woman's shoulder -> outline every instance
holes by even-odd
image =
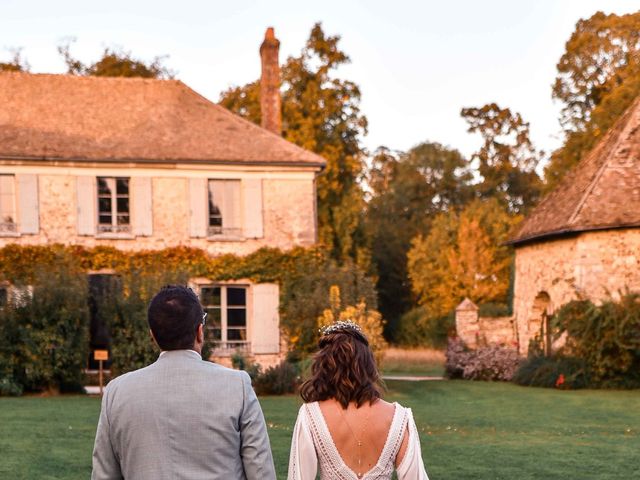
[[[411,409],[402,405],[398,402],[388,402],[384,400],[380,399],[375,403],[381,411],[388,412],[393,415],[397,413],[401,414],[407,412],[405,413],[410,413]]]

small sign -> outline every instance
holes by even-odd
[[[99,361],[101,360],[106,361],[109,359],[109,354],[108,350],[94,350],[94,360]]]

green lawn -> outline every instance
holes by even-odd
[[[558,391],[518,387],[511,384],[456,382],[388,382],[388,398],[413,408],[422,438],[424,459],[431,479],[625,479],[640,478],[640,391]],[[85,479],[89,477],[92,444],[99,408],[99,399],[76,397],[0,399],[0,479]],[[261,400],[268,424],[279,476],[285,479],[290,436],[300,401],[294,397],[268,397]]]

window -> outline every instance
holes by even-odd
[[[201,287],[201,293],[200,298],[204,308],[208,315],[206,324],[207,336],[214,344],[214,353],[222,353],[240,349],[248,349],[249,345],[247,338],[247,287],[239,286],[224,286],[212,285]]]
[[[131,233],[130,216],[129,193],[129,178],[115,177],[97,177],[98,197],[98,233]]]
[[[14,175],[0,175],[0,234],[5,233],[17,233],[15,196],[15,179]]]
[[[238,180],[209,180],[208,185],[208,237],[222,236],[237,237],[242,236],[241,215],[241,182]]]

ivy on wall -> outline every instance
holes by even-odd
[[[87,248],[76,246],[22,246],[13,244],[0,248],[0,280],[15,285],[31,285],[35,289],[29,305],[44,298],[41,292],[58,288],[46,282],[47,272],[60,271],[60,275],[72,275],[73,292],[67,296],[68,306],[56,304],[57,295],[49,295],[39,308],[39,315],[52,325],[60,321],[62,311],[70,316],[61,322],[76,328],[72,344],[64,344],[64,351],[78,351],[77,359],[69,365],[70,377],[77,380],[83,369],[88,347],[88,315],[87,300],[89,296],[86,273],[110,269],[119,280],[97,308],[110,328],[112,339],[112,372],[118,374],[139,368],[153,361],[158,354],[149,337],[146,316],[148,302],[161,286],[170,283],[186,283],[189,278],[206,277],[213,281],[248,280],[254,283],[279,283],[281,293],[281,328],[289,344],[289,356],[299,360],[314,350],[317,339],[317,317],[331,305],[327,293],[331,285],[338,286],[346,303],[355,305],[361,302],[369,309],[376,310],[376,292],[372,281],[355,264],[337,265],[323,248],[296,248],[286,252],[271,248],[263,248],[247,256],[225,255],[214,257],[199,249],[178,247],[155,251],[126,252],[110,247]],[[14,393],[22,389],[37,390],[38,380],[23,382],[16,377],[20,365],[6,359],[16,358],[15,350],[33,342],[34,329],[22,329],[21,338],[9,340],[11,332],[2,330],[4,325],[16,325],[20,322],[8,321],[17,313],[11,304],[0,311],[0,395],[4,381],[8,385],[4,393]],[[53,375],[53,380],[42,383],[41,388],[58,388],[68,380],[60,381]],[[23,311],[22,324],[35,326],[36,320]],[[51,359],[45,355],[36,360],[45,369]],[[69,282],[58,280],[61,285]],[[74,317],[73,311],[81,312]]]

